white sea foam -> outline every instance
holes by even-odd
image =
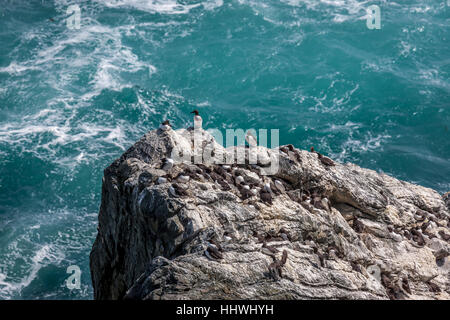
[[[39,70],[40,68],[36,66],[20,64],[15,61],[13,61],[6,67],[4,67],[0,68],[0,73],[7,73],[11,75],[14,75],[22,73],[26,71],[33,70]]]
[[[29,268],[24,277],[19,280],[13,280],[5,273],[7,268],[4,265],[0,270],[0,299],[10,299],[12,296],[20,294],[22,290],[30,285],[32,281],[36,278],[38,273],[42,268],[51,264],[59,264],[65,257],[64,253],[53,245],[51,244],[47,244],[41,246],[30,259],[28,259]]]
[[[341,144],[341,153],[333,153],[332,156],[341,162],[349,161],[348,154],[363,154],[367,152],[371,152],[375,151],[379,152],[383,150],[383,144],[387,142],[391,137],[389,134],[380,134],[374,135],[370,132],[368,132],[362,137],[355,137],[353,130],[350,130],[347,140]]]
[[[109,7],[131,7],[139,10],[153,13],[172,14],[187,14],[192,9],[200,6],[202,4],[194,4],[190,5],[186,4],[181,4],[175,0],[101,0],[101,3]]]

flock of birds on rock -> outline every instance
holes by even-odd
[[[171,183],[167,192],[173,197],[191,196],[191,192],[187,184],[191,179],[203,182],[213,182],[212,187],[236,193],[242,201],[260,210],[262,204],[271,206],[275,197],[283,193],[312,213],[316,209],[331,211],[331,204],[328,198],[319,190],[313,188],[309,190],[297,189],[290,183],[280,179],[273,179],[261,175],[259,166],[252,164],[239,164],[208,165],[200,164],[193,165],[181,164],[177,165],[179,170],[173,171],[175,165],[173,159],[167,158],[162,160],[161,169],[167,173],[157,179],[157,184]],[[420,247],[425,246],[424,234],[430,238],[437,237],[426,230],[430,225],[439,226],[439,219],[444,218],[437,213],[433,216],[422,210],[418,210],[416,215],[417,225],[410,229],[388,228],[394,238],[402,236],[414,242]],[[287,261],[288,253],[284,249],[280,261],[275,255],[279,250],[275,247],[267,244],[272,241],[292,241],[291,237],[285,229],[281,228],[277,235],[261,235],[256,232],[252,235],[262,244],[261,251],[272,257],[273,261],[268,267],[268,273],[273,279],[277,280],[282,277],[282,268]],[[337,246],[332,244],[323,249],[318,246],[311,235],[305,235],[304,240],[309,241],[314,252],[317,256],[321,267],[324,267],[326,259],[345,258],[344,252]],[[385,272],[382,276],[382,284],[386,287],[388,295],[393,299],[401,298],[404,292],[410,292],[407,278],[401,279],[400,283],[395,282],[390,274]],[[223,259],[223,248],[217,240],[210,239],[204,252],[206,257],[215,261]],[[278,149],[295,162],[299,160],[299,154],[293,145],[289,144]],[[317,154],[319,160],[324,167],[335,167],[334,161],[318,152],[312,147],[309,152]],[[365,225],[354,215],[351,227],[358,233],[365,232]],[[198,111],[194,109],[194,128],[201,128],[202,120]],[[159,128],[162,132],[170,130],[172,126],[168,120],[162,122]],[[352,261],[350,263],[354,271],[362,272],[359,264]],[[443,253],[442,256],[436,256],[436,263],[440,264],[448,254]],[[450,236],[440,230],[439,235],[446,241],[450,241]],[[251,146],[257,141],[247,134],[246,139]],[[227,242],[231,240],[230,234],[224,232],[223,241]],[[256,173],[257,178],[247,175],[243,169]],[[429,281],[430,290],[435,291],[440,289]],[[450,228],[450,220],[447,224]]]
[[[185,184],[192,179],[204,182],[214,182],[213,189],[218,187],[223,191],[235,191],[240,198],[257,209],[261,209],[259,203],[271,206],[275,197],[282,194],[286,194],[293,200],[299,203],[308,210],[319,209],[330,210],[330,205],[328,199],[315,190],[312,194],[307,190],[302,190],[300,195],[295,194],[297,190],[292,187],[290,183],[278,179],[262,178],[259,166],[254,164],[246,165],[228,164],[207,166],[203,164],[192,165],[180,164],[182,171],[174,176],[171,172],[175,165],[173,160],[169,158],[164,158],[160,168],[168,173],[156,179],[158,184],[171,183],[167,192],[174,197],[190,196],[189,188]],[[256,233],[254,235],[262,245],[262,252],[272,257],[273,261],[268,267],[269,275],[276,280],[282,277],[282,267],[286,263],[288,255],[287,251],[283,249],[281,260],[278,260],[275,254],[279,250],[267,243],[273,241],[290,241],[291,237],[282,227],[277,235],[271,235],[261,236]],[[223,249],[218,240],[210,240],[204,253],[211,260],[223,260]],[[290,157],[299,157],[293,145],[289,145],[280,147],[280,151]],[[311,148],[311,152],[316,154],[323,165],[327,167],[335,165],[333,161]],[[202,120],[198,110],[194,110],[194,128],[201,128]],[[256,146],[256,139],[251,133],[247,133],[245,139],[250,147]],[[172,126],[168,120],[162,122],[159,129],[163,132],[170,130]],[[257,174],[257,179],[248,176],[239,169],[246,169]],[[230,234],[224,234],[224,242],[231,241]]]

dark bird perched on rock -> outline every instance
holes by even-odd
[[[314,208],[314,207],[310,205],[307,201],[302,201],[301,203],[302,207],[309,211],[310,212],[312,212]]]
[[[323,164],[327,166],[333,166],[335,165],[334,161],[327,157],[322,155],[323,154],[318,153],[318,156],[320,160],[322,163]]]
[[[262,191],[260,194],[260,198],[263,203],[267,203],[271,205],[273,204],[272,200],[272,196],[271,193]]]
[[[341,259],[344,259],[346,255],[345,255],[343,251],[340,247],[335,245],[336,244],[331,244],[327,249],[329,253],[333,249],[336,256],[337,257]]]
[[[319,209],[329,211],[329,207],[324,204],[322,200],[323,200],[321,196],[315,195],[311,200],[312,205],[316,208]]]
[[[412,239],[414,241],[420,246],[424,246],[425,245],[425,241],[421,232],[417,230],[413,229],[411,229]]]
[[[294,152],[294,150],[295,150],[293,145],[292,144],[288,144],[288,145],[280,147],[279,149],[286,154],[290,155],[289,154],[289,151]]]
[[[278,252],[278,248],[277,250],[276,247],[267,245],[267,243],[268,242],[264,241],[262,247],[263,249],[267,249],[265,251],[266,252],[270,255],[272,255]],[[262,251],[264,252],[264,250]]]
[[[202,175],[204,178],[205,179],[208,181],[214,181],[213,179],[207,172],[203,171],[202,174]]]
[[[284,240],[281,236],[271,235],[267,235],[265,239],[265,241],[269,242],[276,241],[284,241]]]
[[[215,172],[213,171],[209,173],[210,176],[214,181],[223,180],[223,177]]]
[[[437,238],[437,237],[436,235],[432,233],[427,231],[426,229],[424,232],[423,230],[423,234],[425,235],[430,239]]]
[[[358,272],[361,273],[362,273],[362,272],[361,268],[359,264],[353,261],[350,261],[350,263],[352,267],[353,270]]]
[[[283,250],[283,252],[281,260],[277,260],[275,256],[274,258],[273,256],[274,262],[271,263],[268,268],[269,269],[269,273],[272,277],[275,280],[279,280],[279,278],[282,278],[282,268],[285,264],[287,260],[288,255],[286,250]]]
[[[423,232],[425,232],[429,225],[430,225],[430,221],[423,223],[420,227]]]
[[[357,233],[361,233],[364,232],[365,228],[364,224],[355,216],[353,219],[353,223],[352,227]]]
[[[227,191],[232,189],[231,188],[229,184],[225,181],[221,179],[220,179],[216,181],[218,182],[217,183],[221,186],[221,190],[223,191]]]
[[[284,239],[286,241],[292,241],[291,235],[289,233],[283,226],[279,231],[279,233],[280,237]]]
[[[436,284],[431,282],[430,280],[429,282],[427,282],[428,287],[431,292],[437,293],[441,292],[441,291],[440,287]]]
[[[231,233],[227,231],[226,230],[223,234],[223,239],[227,242],[231,241],[233,238]]]
[[[240,192],[242,201],[252,197],[253,195],[253,194],[250,189],[251,188],[245,188],[249,186],[240,186],[239,184],[238,189]]]
[[[438,227],[441,227],[442,226],[440,222],[440,220],[435,217],[431,215],[427,217],[429,218],[429,220],[434,222]]]
[[[257,231],[253,231],[253,236],[257,238],[259,243],[269,242],[276,241],[283,241],[284,239],[280,236],[267,234],[263,235],[260,235]]]
[[[162,163],[161,169],[166,171],[170,170],[174,166],[174,162],[173,159],[169,158],[164,158],[163,161],[163,165]]]
[[[203,164],[197,164],[197,167],[201,169],[203,173],[204,172],[209,173],[212,171],[211,168],[210,168],[207,166]]]
[[[205,254],[208,258],[212,259],[219,260],[223,259],[223,255],[222,254],[218,249],[213,246],[208,246],[206,252],[205,250]]]
[[[408,278],[404,277],[402,280],[401,286],[402,284],[402,289],[410,295],[412,294],[410,293],[412,293],[409,285]]]
[[[280,187],[278,187],[271,181],[269,184],[270,187],[265,191],[271,192],[276,195],[280,195],[281,193],[280,189],[282,188]]]
[[[234,184],[235,182],[232,175],[230,173],[226,173],[224,177],[225,181],[229,184],[235,185]]]
[[[443,240],[448,241],[450,240],[450,235],[446,234],[445,232],[441,230],[441,231],[438,232],[440,236],[441,236]]]
[[[172,186],[176,193],[176,195],[181,196],[188,196],[189,194],[186,188],[183,187],[176,183],[173,183]]]
[[[437,265],[440,266],[444,265],[445,262],[445,258],[450,255],[450,253],[444,249],[440,249],[440,250],[434,253]]]
[[[287,147],[283,146],[278,149],[288,155],[289,153],[289,149]]]
[[[436,235],[430,232],[426,231],[424,231],[423,234],[425,235],[430,239],[438,238],[436,236]]]
[[[288,192],[287,193],[287,194],[291,200],[297,202],[297,203],[301,203],[301,201],[302,201],[300,192],[297,191],[299,190],[292,190]]]
[[[169,121],[170,120],[165,120],[164,123],[163,121],[159,127],[159,129],[163,131],[167,131],[167,130],[171,129],[171,125]]]
[[[196,171],[190,168],[186,168],[182,174],[183,175],[188,176],[192,179],[198,180],[198,175]],[[181,176],[181,173],[180,174]]]
[[[403,233],[404,237],[409,240],[411,239],[411,235],[409,231],[408,230],[404,230]]]
[[[208,245],[207,243],[207,248],[205,252],[205,255],[209,258],[213,260],[219,260],[223,259],[223,255],[222,253],[223,249],[220,244],[217,240],[213,238],[214,239],[210,239]]]
[[[325,267],[325,261],[327,257],[325,257],[327,256],[320,251],[322,250],[319,250],[315,245],[313,248],[313,252],[318,256],[320,264],[321,267]]]
[[[310,149],[312,153],[316,153],[318,156],[318,157],[322,164],[324,164],[326,166],[333,166],[335,165],[334,161],[327,157],[322,155],[322,154],[316,151],[315,151],[314,147],[310,147],[312,148]]]
[[[253,236],[257,238],[259,243],[261,243],[265,242],[265,236],[261,235],[256,231],[253,231]]]
[[[223,251],[223,249],[220,243],[216,238],[213,238],[208,241],[215,246],[219,251]]]
[[[382,271],[381,275],[381,279],[382,285],[386,288],[386,292],[388,296],[391,300],[396,300],[403,299],[404,295],[401,290],[398,284],[393,281],[392,280],[388,274]]]
[[[215,166],[213,170],[215,170],[213,171],[225,178],[227,173],[227,172],[223,167],[219,166]]]

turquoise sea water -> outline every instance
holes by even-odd
[[[203,114],[204,128],[255,128],[280,129],[280,144],[291,143],[303,149],[315,148],[341,162],[352,162],[443,192],[450,191],[450,4],[444,0],[378,1],[334,0],[178,0],[106,0],[98,1],[0,0],[0,299],[92,299],[89,269],[89,252],[95,236],[103,169],[143,134],[167,118],[177,127],[186,127],[193,121],[189,112],[196,107]],[[81,267],[81,290],[65,288],[66,270],[71,264]],[[381,30],[369,30],[366,25],[366,7],[377,4],[381,11]],[[68,6],[78,4],[81,10],[80,29],[69,29],[66,23]]]

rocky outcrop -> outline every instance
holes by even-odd
[[[172,166],[164,160],[177,152],[189,159],[195,156],[193,149],[193,131],[181,129],[149,132],[104,171],[98,234],[89,257],[95,299],[370,299],[450,299],[450,227],[449,196],[443,197],[433,190],[398,180],[386,175],[351,164],[334,163],[316,153],[285,146],[277,150],[257,147],[258,162],[254,164],[211,165],[186,163],[176,163]],[[211,145],[217,154],[251,150],[243,147],[221,148],[207,132],[201,132],[202,150]],[[267,165],[263,160],[278,155],[279,170],[271,175],[261,174]]]

